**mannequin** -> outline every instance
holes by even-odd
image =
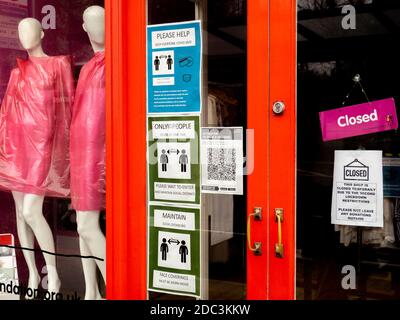
[[[39,21],[33,18],[27,18],[19,22],[18,30],[20,42],[23,48],[28,52],[29,56],[38,57],[47,57],[42,48],[42,41],[44,37],[44,33],[41,25]]]
[[[104,54],[105,42],[105,15],[104,8],[97,6],[91,6],[84,11],[83,18],[83,28],[87,33],[95,55],[82,69],[77,88],[76,100],[73,109],[73,115],[71,129],[71,190],[72,206],[77,212],[78,231],[80,238],[80,248],[82,256],[94,256],[105,260],[104,261],[84,259],[82,261],[84,272],[86,289],[85,300],[101,300],[96,274],[97,266],[106,282],[106,239],[101,231],[99,221],[101,208],[104,208],[105,184],[105,58]]]
[[[83,15],[83,30],[87,33],[92,46],[94,52],[104,52],[105,48],[105,12],[103,7],[97,6],[91,6],[86,9]]]
[[[55,196],[62,197],[68,195],[68,158],[65,154],[69,139],[66,133],[70,120],[70,105],[73,99],[73,79],[71,67],[71,58],[64,56],[50,57],[45,54],[42,48],[42,42],[44,35],[41,24],[37,19],[27,18],[21,21],[18,27],[19,37],[22,47],[28,52],[29,60],[18,59],[18,67],[12,71],[9,84],[2,105],[0,113],[0,187],[7,190],[11,190],[16,206],[17,231],[21,246],[27,248],[35,248],[34,238],[38,242],[40,249],[55,254],[55,246],[52,232],[42,212],[44,196]],[[49,254],[43,254],[48,272],[47,277],[48,281],[46,290],[58,294],[61,284],[56,268],[56,256]],[[35,262],[35,255],[32,251],[23,250],[29,273],[28,287],[34,290],[39,289],[40,277]]]

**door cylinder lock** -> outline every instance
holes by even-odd
[[[273,107],[273,111],[275,115],[279,115],[283,114],[283,113],[285,110],[285,103],[281,101],[278,101],[274,103]]]

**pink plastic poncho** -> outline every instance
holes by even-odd
[[[75,102],[73,108],[73,114],[71,128],[71,190],[72,206],[75,210],[82,211],[99,211],[105,207],[105,190],[106,186],[105,179],[105,143],[106,139],[105,128],[106,124],[105,95],[105,57],[104,52],[98,52],[82,69],[77,88]]]
[[[31,57],[27,60],[17,59],[18,67],[12,71],[9,83],[0,112],[0,188],[8,190],[45,196],[65,197],[69,195],[69,132],[71,117],[71,108],[74,92],[74,85],[71,64],[71,58],[67,56],[57,56],[55,57]]]

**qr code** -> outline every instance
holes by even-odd
[[[208,165],[207,169],[208,173],[208,180],[223,181],[236,181],[236,149],[207,148]]]

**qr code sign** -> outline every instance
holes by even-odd
[[[231,149],[223,148],[207,148],[208,165],[207,169],[208,173],[208,180],[221,181],[236,181],[236,167],[237,169],[236,160],[236,149],[232,148]]]

